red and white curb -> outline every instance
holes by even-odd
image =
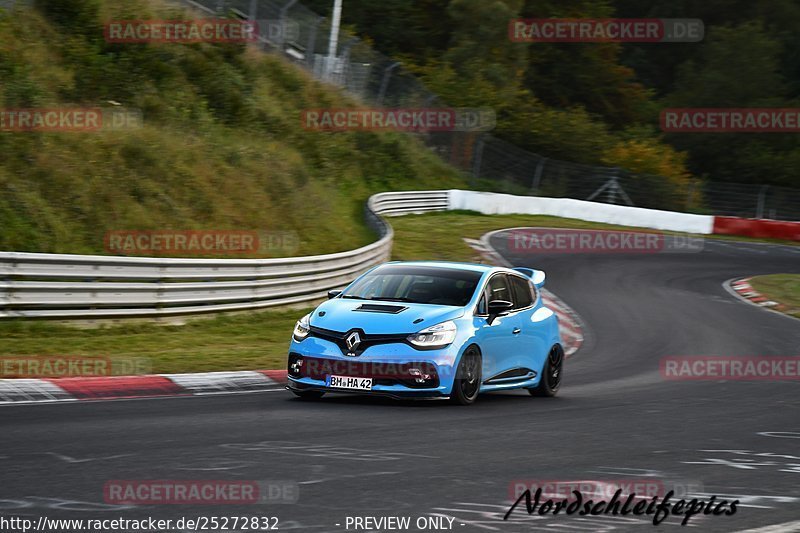
[[[554,294],[546,289],[542,289],[542,298],[546,306],[553,310],[557,314],[566,357],[572,356],[582,345],[584,341],[584,327],[578,314],[570,307]],[[484,260],[491,264],[510,267],[507,261],[490,246],[486,238],[479,240],[464,238],[463,240],[472,248],[479,253]]]
[[[729,286],[737,295],[751,303],[764,307],[774,307],[779,305],[777,302],[771,301],[759,293],[751,286],[749,282],[751,278],[744,278],[742,279],[734,280],[730,281]]]
[[[542,297],[545,305],[554,311],[558,317],[559,321],[559,327],[566,357],[570,357],[579,350],[584,341],[583,328],[581,320],[575,311],[547,289],[542,289]]]
[[[782,312],[775,308],[781,305],[779,303],[768,299],[753,288],[750,283],[750,278],[742,278],[740,279],[734,279],[726,281],[723,286],[727,291],[738,299],[747,303],[754,305],[783,316],[796,320],[796,317]]]
[[[238,392],[253,392],[282,389],[287,381],[287,372],[283,370],[262,370],[256,371],[214,372],[204,373],[146,375],[103,377],[83,377],[48,379],[0,379],[0,405],[9,404],[88,400],[96,400],[205,395]]]

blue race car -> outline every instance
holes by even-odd
[[[359,277],[342,291],[330,291],[328,300],[296,323],[288,356],[288,389],[303,399],[318,399],[328,392],[366,393],[386,395],[397,398],[443,398],[462,405],[472,404],[480,392],[526,388],[534,396],[555,396],[560,388],[564,358],[557,317],[553,311],[543,305],[540,290],[544,284],[545,272],[524,268],[511,269],[478,264],[435,262],[390,262],[374,268]]]

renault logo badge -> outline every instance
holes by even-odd
[[[352,352],[356,349],[361,342],[360,336],[357,332],[353,332],[347,336],[345,340],[348,350]]]

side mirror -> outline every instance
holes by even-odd
[[[513,307],[513,303],[508,301],[502,300],[494,300],[489,302],[488,307],[488,313],[489,315],[487,321],[490,326],[495,318],[506,315]]]
[[[329,300],[335,298],[340,295],[343,291],[341,290],[330,290],[327,295]]]

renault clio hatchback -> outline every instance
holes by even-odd
[[[479,264],[436,262],[390,262],[371,269],[342,290],[330,291],[329,299],[297,322],[292,336],[288,358],[288,389],[303,399],[319,399],[327,392],[386,395],[397,398],[431,398],[448,399],[460,405],[471,405],[482,392],[525,388],[534,396],[555,396],[561,385],[564,357],[556,314],[542,303],[541,292],[545,278],[544,272],[527,268],[512,269]]]

